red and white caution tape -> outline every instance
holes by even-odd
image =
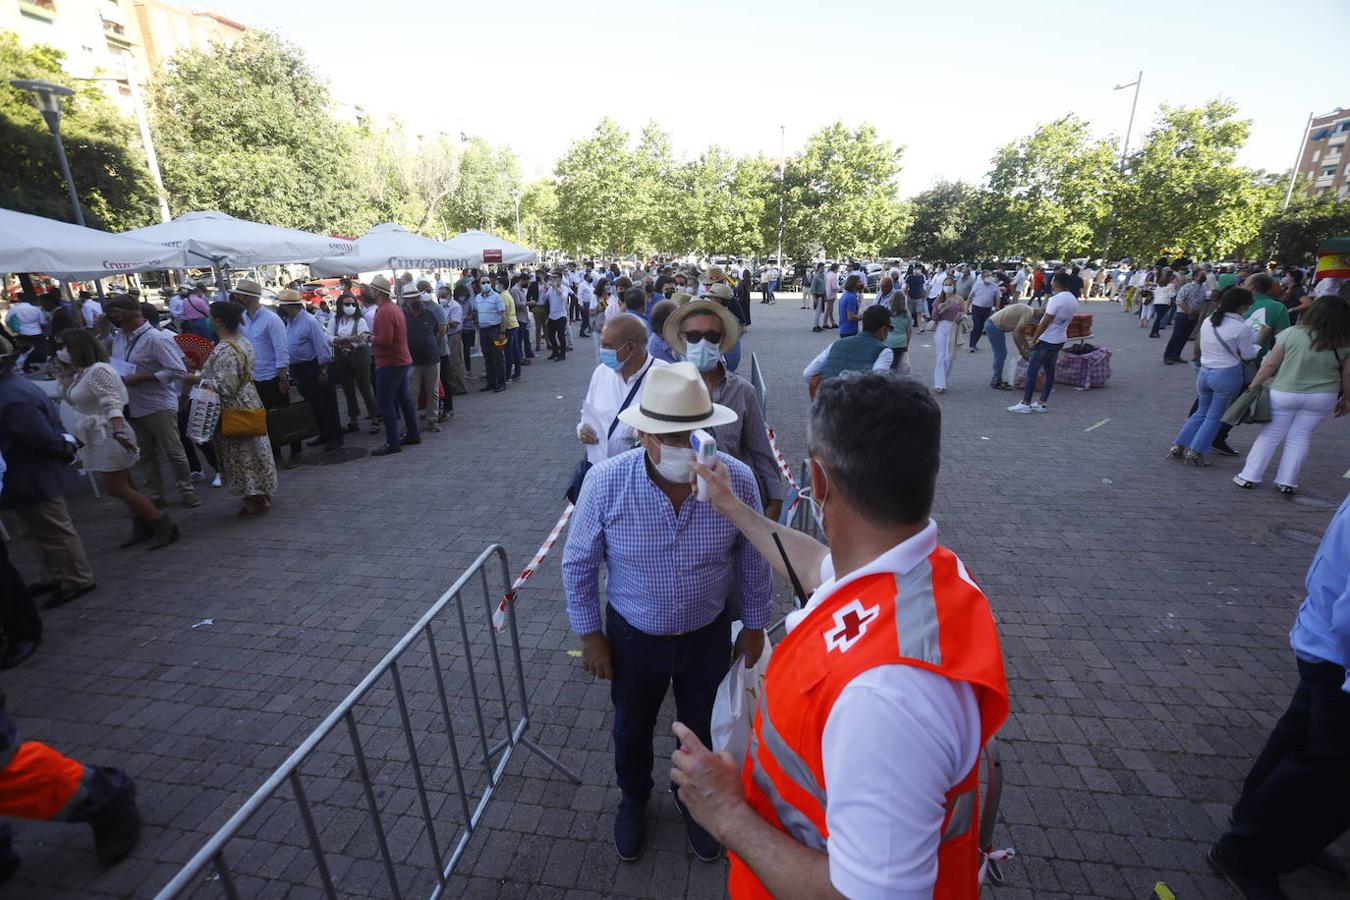
[[[791,470],[787,461],[777,445],[775,433],[772,427],[767,427],[767,432],[770,445],[773,452],[780,471],[791,486],[795,488],[799,486],[792,474]]]
[[[492,619],[494,628],[499,632],[506,626],[508,606],[514,601],[518,590],[535,572],[546,558],[573,514],[574,505],[569,502],[546,539],[503,597],[494,611]]]

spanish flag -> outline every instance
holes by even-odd
[[[1326,278],[1350,278],[1350,237],[1343,237],[1329,240],[1323,243],[1318,252],[1315,280]]]

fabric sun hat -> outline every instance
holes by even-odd
[[[665,434],[718,426],[736,421],[739,416],[729,408],[712,402],[708,390],[699,372],[691,362],[682,362],[670,365],[652,368],[647,375],[640,404],[627,407],[619,415],[619,420],[639,431],[651,434]]]
[[[729,300],[733,299],[733,294],[731,288],[724,283],[720,283],[708,284],[705,290],[705,297],[710,297],[719,300]]]
[[[236,283],[228,292],[232,295],[237,295],[262,298],[262,288],[260,284],[253,280],[245,279]]]
[[[418,296],[421,293],[413,283],[410,282],[403,285],[400,292],[402,299],[407,299]]]
[[[391,284],[387,276],[381,275],[375,275],[369,283],[369,287],[375,291],[380,292],[387,296],[391,295]]]
[[[726,276],[724,271],[721,267],[713,266],[707,269],[700,278],[704,284],[724,281]]]
[[[695,300],[694,296],[686,292],[678,291],[669,295],[667,299],[673,300],[678,305],[683,305]]]
[[[303,305],[304,300],[302,293],[293,289],[283,289],[278,294],[277,305]]]
[[[684,355],[687,351],[687,342],[681,333],[684,320],[693,315],[706,314],[717,316],[721,323],[722,339],[719,346],[722,353],[727,353],[735,346],[741,334],[741,327],[739,322],[730,310],[718,303],[705,300],[694,300],[682,304],[675,310],[671,312],[663,328],[661,335],[668,345],[679,355]]]

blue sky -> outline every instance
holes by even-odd
[[[635,130],[651,118],[672,134],[677,152],[690,155],[713,142],[739,153],[777,155],[782,124],[790,155],[813,130],[836,119],[873,122],[886,137],[906,147],[900,192],[909,196],[940,178],[980,179],[996,148],[1069,111],[1088,119],[1102,136],[1124,134],[1133,90],[1114,92],[1111,87],[1145,73],[1131,145],[1136,146],[1161,103],[1197,104],[1216,97],[1232,98],[1253,127],[1243,161],[1272,171],[1291,167],[1307,114],[1350,105],[1350,3],[1345,0],[1167,0],[1051,0],[938,2],[702,0],[559,3],[540,0],[443,4],[397,0],[210,0],[213,9],[252,26],[273,29],[303,47],[342,100],[399,116],[419,131],[465,132],[514,147],[529,175],[539,175],[604,114]]]

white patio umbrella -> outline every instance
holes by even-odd
[[[178,268],[188,264],[184,250],[55,220],[0,208],[0,272],[45,274],[58,276],[71,280],[92,280],[122,273]]]
[[[239,219],[217,211],[200,211],[181,215],[171,221],[125,232],[125,236],[173,247],[180,247],[189,252],[189,265],[210,266],[222,269],[243,269],[265,264],[304,263],[322,257],[335,257],[355,252],[355,244],[351,240]]]
[[[390,222],[377,225],[355,241],[355,252],[348,255],[326,257],[310,261],[311,272],[316,276],[326,277],[401,269],[463,269],[475,264],[452,245],[410,232],[395,223]]]
[[[469,261],[468,265],[475,267],[488,263],[520,264],[538,262],[538,254],[534,251],[481,230],[470,230],[449,239],[447,243],[456,248],[457,254],[467,257]]]

